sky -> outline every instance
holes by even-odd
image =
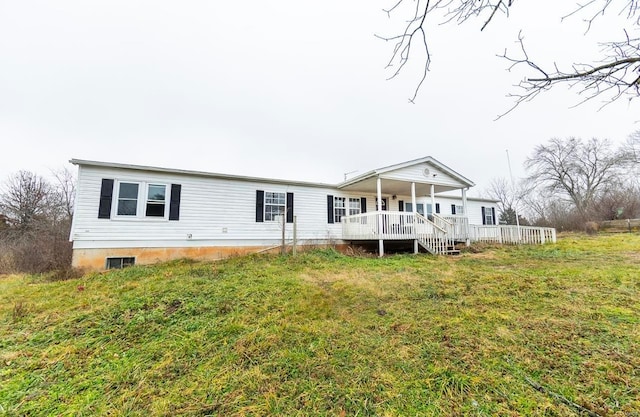
[[[499,16],[481,33],[482,19],[473,19],[462,25],[436,25],[430,33],[431,68],[414,105],[408,102],[418,81],[423,57],[418,50],[398,78],[387,80],[394,69],[385,68],[394,45],[374,37],[398,34],[408,15],[402,12],[389,16],[382,11],[394,1],[366,0],[304,2],[291,0],[230,2],[190,0],[186,1],[0,0],[0,181],[21,169],[47,175],[51,170],[69,167],[71,158],[146,165],[253,176],[335,183],[373,169],[430,155],[476,183],[469,195],[482,196],[493,177],[508,177],[507,149],[515,178],[525,174],[522,164],[536,146],[554,137],[608,138],[616,145],[640,128],[637,103],[620,100],[604,107],[596,100],[574,107],[581,99],[574,90],[558,86],[496,121],[514,103],[507,95],[526,73],[518,70],[507,71],[508,63],[497,56],[506,50],[517,52],[516,38],[521,29],[530,56],[545,64],[571,65],[597,55],[599,42],[621,38],[624,20],[612,12],[599,19],[587,34],[580,15],[560,21],[560,17],[572,11],[573,1],[561,6],[550,0],[515,3],[508,18]]]

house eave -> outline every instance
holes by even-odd
[[[71,159],[69,163],[79,166],[89,166],[105,168],[112,168],[161,173],[194,176],[229,180],[286,185],[296,185],[309,187],[326,188],[337,188],[335,184],[318,183],[312,182],[248,176],[225,174],[201,171],[169,168],[131,164],[118,163],[78,159]]]

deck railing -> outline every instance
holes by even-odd
[[[469,237],[469,224],[467,216],[455,216],[457,215],[449,216],[442,216],[436,214],[434,216],[434,221],[437,225],[438,223],[435,219],[441,219],[441,221],[445,222],[447,226],[443,227],[452,238],[457,241],[466,241]]]
[[[556,243],[556,232],[555,228],[526,226],[504,225],[470,225],[470,237],[471,241],[489,242],[507,244],[535,244]]]
[[[468,218],[461,216],[433,216],[433,222],[417,213],[409,212],[378,211],[342,217],[342,238],[346,240],[412,240],[416,239],[426,248],[435,253],[443,253],[457,241],[464,241],[468,239],[472,241],[501,243],[506,244],[543,244],[556,242],[556,232],[554,228],[524,226],[490,225],[468,225]]]
[[[416,238],[416,227],[418,227],[424,232],[429,233],[430,224],[417,223],[416,217],[414,213],[406,212],[400,212],[385,211],[381,212],[372,212],[342,217],[343,233],[343,239],[352,240],[376,240],[380,239],[389,240],[408,240]]]
[[[447,247],[453,245],[453,241],[447,234],[446,230],[417,213],[409,212],[399,212],[383,211],[344,216],[341,221],[343,228],[343,239],[348,240],[417,240],[428,250],[434,253],[443,253]]]

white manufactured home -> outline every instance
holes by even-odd
[[[263,178],[74,159],[69,162],[78,166],[77,197],[70,239],[73,243],[73,266],[94,269],[116,268],[136,263],[150,263],[178,258],[217,259],[236,254],[255,252],[279,246],[283,236],[288,243],[293,240],[294,220],[298,245],[347,244],[373,242],[383,256],[385,242],[402,242],[410,244],[416,253],[421,250],[435,254],[452,252],[455,244],[479,240],[507,243],[543,243],[555,241],[555,229],[498,225],[496,200],[467,197],[467,190],[475,184],[430,156],[370,171],[339,184],[326,184]]]

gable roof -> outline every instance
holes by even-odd
[[[430,156],[425,157],[388,166],[375,169],[338,184],[338,188],[343,188],[356,183],[394,171],[413,166],[426,163],[432,165],[468,187],[471,187],[475,185],[472,181]]]

